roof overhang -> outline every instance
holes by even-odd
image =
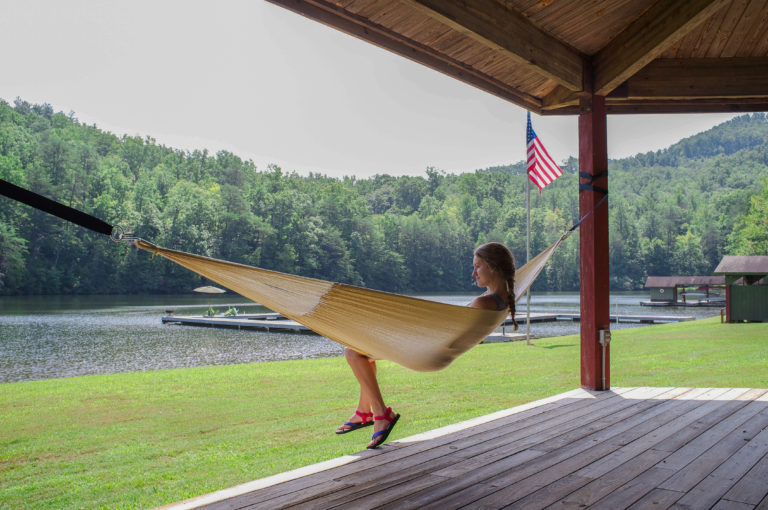
[[[757,0],[602,0],[587,2],[580,0],[335,0],[268,0],[286,8],[415,61],[540,114],[571,115],[589,110],[592,95],[605,96],[607,113],[682,113],[768,111],[768,2]]]

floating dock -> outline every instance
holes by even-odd
[[[611,314],[609,320],[613,323],[639,323],[650,324],[678,322],[694,320],[696,318],[692,316],[662,315],[641,315],[619,314]],[[564,313],[532,313],[530,319],[532,324],[539,322],[572,321],[575,322],[580,322],[580,314]],[[526,319],[525,315],[515,317],[519,324],[526,324]],[[507,319],[503,325],[512,325],[511,320]]]
[[[175,315],[171,314],[162,317],[162,323],[203,327],[230,328],[240,330],[251,330],[315,335],[316,333],[305,326],[278,313],[261,313],[259,314],[246,314],[234,316]],[[676,322],[694,320],[692,316],[633,315],[610,315],[610,322],[637,323],[650,324]],[[531,323],[566,321],[576,322],[580,321],[580,315],[567,313],[531,313],[530,318]],[[522,333],[507,333],[503,331],[489,335],[484,342],[501,342],[526,340],[526,335]],[[516,317],[518,324],[525,324],[527,320],[526,316],[519,313]],[[512,321],[508,318],[501,326],[512,326]]]
[[[721,308],[726,306],[726,302],[725,298],[707,298],[709,299],[689,300],[684,301],[680,300],[676,301],[654,300],[640,302],[641,306],[654,307],[719,307]]]
[[[300,323],[293,321],[278,313],[255,314],[231,316],[207,316],[197,315],[193,316],[169,315],[162,317],[162,323],[195,326],[255,330],[273,332],[282,332],[316,334],[315,332]]]

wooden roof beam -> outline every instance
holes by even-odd
[[[574,49],[546,33],[531,23],[525,16],[514,10],[508,9],[496,0],[474,0],[470,2],[459,0],[402,0],[407,4],[493,49],[504,52],[508,57],[521,64],[533,68],[536,72],[553,80],[567,89],[578,91],[583,89],[582,71],[585,57]]]
[[[541,105],[539,99],[518,90],[511,86],[493,78],[426,46],[415,42],[393,31],[372,22],[366,18],[353,14],[338,6],[331,0],[268,0],[268,1],[311,19],[424,65],[532,111],[540,111]]]
[[[542,111],[554,111],[568,107],[578,107],[583,93],[570,90],[562,86],[558,86],[548,94],[542,98]]]
[[[689,33],[700,24],[732,1],[730,0],[661,0],[656,3],[593,57],[595,95],[607,95],[656,58],[670,46]]]
[[[642,99],[680,99],[727,98],[731,100],[739,98],[768,98],[768,57],[736,58],[659,59],[652,62],[629,79],[608,96],[613,98]]]

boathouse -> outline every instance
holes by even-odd
[[[645,286],[650,292],[650,304],[668,305],[683,304],[687,303],[686,295],[691,293],[685,290],[692,288],[694,293],[702,295],[706,298],[709,298],[712,291],[718,289],[723,289],[725,286],[725,277],[721,276],[649,276],[646,281]]]
[[[726,312],[727,322],[755,321],[760,322],[768,321],[768,256],[725,256],[715,270],[715,274],[724,275],[726,286]]]

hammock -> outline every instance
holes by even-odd
[[[445,368],[457,357],[481,342],[505,320],[509,312],[473,308],[442,303],[327,281],[282,273],[159,247],[144,239],[127,239],[137,247],[174,262],[266,307],[304,325],[319,334],[373,358],[389,360],[416,371],[435,371]],[[560,243],[567,237],[571,230],[542,252],[516,271],[515,302],[524,295]]]

